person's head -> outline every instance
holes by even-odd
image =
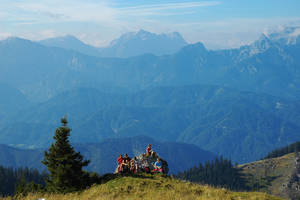
[[[137,160],[136,156],[135,158],[134,156],[134,160]]]
[[[119,157],[122,157],[122,154],[120,154]]]
[[[151,144],[148,144],[148,147],[151,147]]]
[[[161,161],[160,158],[157,158],[157,162],[160,162]]]
[[[126,158],[129,156],[126,154],[123,156]]]

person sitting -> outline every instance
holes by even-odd
[[[142,157],[141,159],[137,159],[136,157],[136,169],[137,173],[141,172],[143,168],[142,165]]]
[[[144,172],[149,173],[150,171],[150,166],[147,160],[148,159],[144,159],[143,157],[142,162],[142,167],[144,171]]]
[[[153,152],[151,146],[151,144],[148,144],[148,146],[146,150],[146,156],[151,156]]]
[[[118,166],[117,171],[117,173],[119,173],[123,171],[122,162],[123,164],[123,158],[121,154],[120,154],[118,158],[117,159]]]
[[[136,157],[135,157],[131,160],[130,165],[130,171],[133,173],[137,173],[138,171],[138,162]]]
[[[136,173],[136,163],[134,159],[133,158],[130,162],[130,172],[132,173]]]
[[[125,154],[123,160],[124,160],[128,163],[129,163],[131,159],[128,155],[129,154]]]
[[[123,159],[122,166],[123,172],[129,172],[130,168],[130,160],[131,160],[129,156],[126,154],[125,154]]]
[[[154,164],[154,170],[153,171],[162,173],[163,171],[162,167],[162,163],[160,159],[161,158],[157,158],[157,160]]]

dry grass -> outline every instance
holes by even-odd
[[[245,164],[239,166],[242,170],[243,173],[247,179],[250,186],[257,185],[256,190],[269,193],[277,196],[281,196],[287,198],[288,194],[286,193],[285,188],[281,186],[288,183],[292,173],[295,168],[295,153],[291,153],[280,157],[263,160]]]
[[[119,177],[100,185],[96,185],[80,193],[75,193],[62,195],[58,194],[31,194],[25,197],[14,198],[0,198],[2,200],[35,200],[40,198],[44,198],[47,200],[116,200],[120,199],[125,200],[139,199],[150,200],[157,199],[191,200],[245,200],[279,200],[280,198],[275,197],[262,193],[250,192],[252,193],[240,192],[233,192],[220,188],[218,189],[182,181],[175,179],[158,176],[150,176],[146,175],[143,177],[138,178],[130,177]]]

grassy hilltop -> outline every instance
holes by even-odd
[[[271,196],[263,193],[251,192],[234,192],[221,188],[214,188],[204,185],[193,184],[172,178],[159,175],[142,175],[138,177],[126,177],[118,176],[103,184],[95,185],[88,189],[80,193],[60,194],[30,194],[25,197],[15,198],[18,200],[30,200],[44,198],[47,200],[90,200],[127,199],[180,199],[217,200],[242,200],[246,199],[253,200],[280,200],[280,198]],[[7,197],[0,200],[12,200],[12,197]]]

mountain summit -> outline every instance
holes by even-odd
[[[70,35],[66,35],[61,37],[51,38],[39,41],[39,43],[45,46],[53,47],[57,47],[65,49],[70,50],[76,51],[87,55],[95,56],[99,56],[99,51],[97,48],[86,44],[81,41],[74,36]]]
[[[172,54],[176,52],[183,47],[187,45],[187,42],[183,38],[178,32],[174,32],[169,34],[157,34],[149,32],[144,30],[141,30],[137,32],[130,32],[122,35],[117,39],[112,41],[108,47],[104,48],[101,52],[101,56],[106,57],[122,57],[122,58],[135,56],[143,54],[153,54],[158,56],[166,54]]]
[[[289,27],[286,27],[280,30],[272,32],[273,33],[268,34],[268,36],[271,40],[276,41],[276,42],[281,44],[282,45],[293,45],[297,43],[297,39],[299,43],[300,33],[300,26],[293,26]]]

